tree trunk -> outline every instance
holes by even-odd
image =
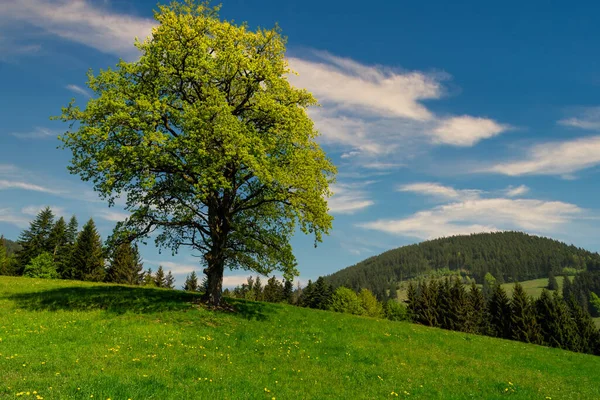
[[[224,262],[221,260],[211,260],[208,267],[202,271],[206,274],[208,282],[208,287],[202,298],[204,302],[211,306],[220,306],[222,298],[222,287],[224,268]]]

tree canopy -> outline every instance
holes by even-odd
[[[158,23],[147,40],[135,42],[142,56],[135,62],[120,61],[115,68],[88,73],[88,86],[95,94],[83,110],[71,102],[57,118],[71,123],[70,128],[61,138],[65,147],[73,152],[70,171],[93,183],[95,190],[112,205],[116,197],[125,197],[129,217],[117,225],[111,241],[143,240],[157,228],[156,245],[176,251],[183,245],[201,253],[209,285],[206,301],[219,304],[224,268],[240,268],[266,275],[279,269],[287,279],[299,275],[289,241],[297,226],[305,233],[314,235],[316,244],[331,227],[332,218],[328,213],[327,200],[336,170],[314,139],[319,135],[305,110],[317,102],[308,91],[292,87],[286,78],[291,72],[285,58],[285,41],[278,27],[253,31],[245,24],[238,25],[218,19],[218,9],[192,0],[160,7],[154,16]]]

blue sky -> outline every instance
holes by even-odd
[[[298,76],[290,76],[290,82],[313,92],[322,106],[309,112],[321,134],[319,141],[340,171],[329,206],[335,218],[332,234],[315,250],[311,238],[298,235],[292,239],[302,281],[333,272],[391,248],[445,235],[511,229],[553,237],[597,252],[598,244],[600,135],[600,27],[594,17],[600,13],[600,5],[517,2],[454,2],[436,1],[404,2],[306,1],[300,2],[223,0],[222,18],[248,22],[251,27],[280,25],[288,39],[288,60]],[[85,85],[86,71],[114,66],[120,57],[135,61],[134,36],[145,37],[154,23],[152,16],[154,1],[14,0],[0,4],[0,233],[14,240],[42,206],[51,205],[59,215],[76,214],[82,223],[93,216],[104,239],[109,235],[116,221],[126,216],[119,207],[109,209],[86,184],[66,171],[70,153],[59,149],[56,137],[67,127],[49,119],[73,98],[82,106],[90,95]],[[146,267],[155,268],[160,263],[175,273],[179,283],[193,269],[200,270],[198,259],[185,249],[174,257],[149,246],[142,249]],[[224,284],[231,286],[244,281],[248,271],[229,271]]]

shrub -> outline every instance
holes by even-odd
[[[358,297],[356,293],[352,290],[348,288],[344,287],[338,287],[333,294],[329,309],[333,311],[358,315],[361,315],[365,312]]]
[[[373,294],[372,292],[367,289],[362,289],[358,295],[361,305],[364,310],[364,315],[372,317],[383,317],[383,309],[382,305]]]
[[[404,321],[409,319],[407,308],[401,303],[397,301],[393,300],[389,300],[384,304],[384,309],[385,317],[390,320],[397,321]]]
[[[24,270],[24,276],[35,278],[54,279],[58,279],[59,275],[57,272],[55,263],[54,263],[52,255],[47,252],[45,252],[31,260]]]

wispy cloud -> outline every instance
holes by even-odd
[[[403,192],[410,192],[418,194],[432,196],[444,200],[459,200],[478,199],[483,192],[484,191],[470,189],[460,190],[437,183],[425,182],[420,182],[418,183],[407,184],[399,186],[397,190]]]
[[[368,66],[347,58],[338,57],[325,52],[314,51],[311,58],[289,58],[290,66],[299,75],[290,75],[289,80],[296,86],[306,88],[316,95],[323,107],[308,111],[321,135],[320,142],[343,149],[342,159],[362,166],[379,164],[384,168],[406,163],[421,151],[435,145],[447,145],[461,147],[473,146],[482,140],[496,136],[510,129],[509,125],[500,123],[492,119],[467,115],[453,116],[439,116],[425,106],[424,101],[440,99],[446,95],[444,83],[450,76],[444,73],[428,73],[421,71],[404,71],[382,66]]]
[[[102,211],[98,212],[98,216],[103,219],[107,221],[114,222],[118,222],[123,221],[129,217],[130,217],[130,214],[123,212],[112,210],[104,210],[106,211]]]
[[[521,185],[516,187],[511,186],[509,187],[505,190],[506,196],[511,197],[517,197],[529,192],[530,188],[525,185]]]
[[[384,232],[397,235],[425,239],[454,235],[503,230],[524,230],[534,233],[541,233],[552,232],[576,219],[585,218],[585,211],[573,204],[557,201],[549,201],[533,199],[490,198],[476,197],[471,199],[462,197],[460,191],[445,187],[431,187],[436,190],[425,190],[420,192],[427,195],[434,194],[447,198],[449,202],[431,209],[420,211],[408,217],[397,219],[384,219],[358,224],[362,228]],[[486,193],[481,191],[473,191],[480,193]]]
[[[353,214],[357,212],[373,205],[374,201],[369,198],[368,194],[363,188],[373,182],[363,182],[365,183],[345,184],[337,184],[331,185],[333,196],[328,201],[329,211],[334,214]]]
[[[18,181],[4,180],[0,179],[0,190],[4,190],[13,189],[40,192],[52,194],[60,194],[61,192],[57,190],[51,189],[50,188],[34,184],[28,182]]]
[[[72,84],[70,84],[66,86],[67,89],[71,91],[82,95],[88,98],[90,98],[92,97],[90,93],[85,89],[79,86]]]
[[[583,109],[578,115],[573,117],[560,120],[557,122],[561,125],[573,127],[582,129],[591,130],[600,130],[600,107],[592,107]]]
[[[23,228],[27,226],[29,222],[29,219],[21,214],[9,208],[0,208],[0,222],[12,224],[20,228]]]
[[[11,135],[20,139],[38,139],[51,138],[51,137],[55,138],[59,135],[51,130],[41,127],[35,127],[32,131],[28,132],[12,132]]]
[[[66,217],[67,215],[65,208],[57,206],[51,205],[50,206],[46,205],[31,205],[22,208],[21,213],[28,216],[37,216],[45,207],[50,207],[54,215],[60,217]]]
[[[568,176],[577,171],[595,166],[600,164],[600,136],[592,136],[566,141],[561,141],[538,144],[527,150],[526,156],[519,160],[505,162],[494,165],[488,168],[484,168],[481,172],[490,172],[503,174],[511,176],[530,175],[553,175]]]
[[[133,46],[133,41],[136,36],[143,40],[150,34],[152,27],[157,23],[152,19],[144,18],[112,12],[108,9],[100,7],[98,3],[84,0],[59,0],[55,1],[39,0],[23,0],[21,1],[12,1],[0,2],[0,18],[5,24],[20,25],[27,24],[38,28],[49,34],[94,48],[102,52],[129,58],[135,57],[137,50]]]

